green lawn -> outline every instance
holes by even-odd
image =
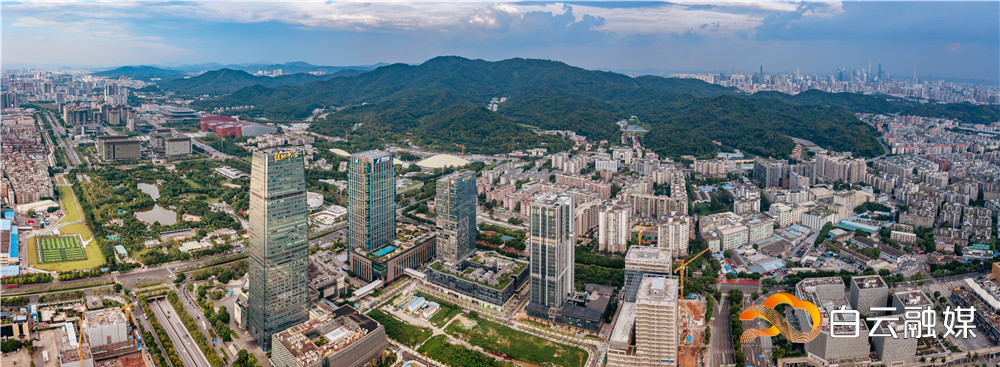
[[[29,266],[35,268],[43,270],[59,272],[66,272],[82,270],[89,270],[97,268],[106,264],[106,262],[100,249],[96,242],[92,242],[83,248],[83,252],[86,258],[83,260],[56,262],[48,262],[42,263],[41,258],[42,254],[39,253],[35,236],[27,239],[28,261]]]
[[[408,346],[415,347],[426,340],[432,335],[432,330],[415,326],[405,323],[388,314],[376,309],[371,311],[367,315],[384,326],[388,337]]]
[[[87,258],[83,250],[80,238],[76,236],[58,236],[54,237],[42,237],[37,240],[40,248],[40,263],[49,263],[86,260]]]
[[[422,353],[435,360],[450,366],[469,366],[500,367],[513,366],[512,363],[499,361],[490,356],[481,353],[467,348],[463,346],[449,343],[445,335],[438,335],[426,341],[417,351]]]
[[[65,216],[61,221],[70,222],[80,220],[81,216],[79,203],[70,186],[57,186],[60,196],[60,202],[61,208]]]
[[[587,358],[587,352],[580,348],[556,343],[543,338],[538,337],[477,317],[470,326],[457,320],[449,325],[445,331],[450,334],[489,351],[501,353],[514,359],[540,365],[552,364],[562,366],[583,366]]]

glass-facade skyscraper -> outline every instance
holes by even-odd
[[[396,234],[395,171],[391,156],[385,151],[373,150],[352,155],[348,172],[348,244],[350,249],[358,249],[368,252],[394,242]]]
[[[560,308],[574,292],[574,213],[572,197],[567,195],[550,193],[542,196],[531,204],[529,221],[530,229],[529,241],[530,263],[530,301],[538,306],[553,308]]]
[[[255,152],[252,161],[249,207],[249,264],[248,329],[263,350],[271,350],[271,336],[294,325],[308,320],[308,248],[307,233],[308,229],[304,156],[298,150],[278,153]]]
[[[436,209],[437,225],[441,229],[436,244],[438,257],[448,262],[457,263],[475,249],[476,227],[476,202],[477,198],[476,175],[474,171],[459,171],[438,179],[436,185],[437,194],[436,199]]]

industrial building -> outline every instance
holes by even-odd
[[[904,327],[904,322],[895,320],[890,320],[881,323],[875,331],[872,337],[872,345],[881,362],[887,366],[906,363],[914,361],[916,354],[919,338],[915,337],[910,337]]]
[[[10,218],[0,219],[0,266],[10,265],[19,263],[19,230],[17,225],[13,224],[13,214]]]
[[[311,310],[310,320],[291,327],[274,335],[271,362],[275,367],[322,367],[326,366],[349,367],[362,367],[383,353],[387,345],[387,341],[384,327],[372,319],[347,305],[334,309],[323,302]]]
[[[894,314],[900,315],[905,313],[906,308],[918,308],[924,310],[934,308],[934,302],[927,297],[921,290],[910,290],[908,291],[898,291],[893,294],[893,300],[892,307],[895,308]]]
[[[169,129],[153,129],[149,135],[151,144],[154,152],[169,157],[185,156],[192,154],[192,139],[188,136],[177,134]]]

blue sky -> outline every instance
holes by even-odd
[[[151,2],[2,2],[2,64],[109,66],[132,64],[178,65],[211,62],[231,63],[304,61],[324,65],[359,65],[387,62],[418,63],[443,54],[491,60],[519,57],[554,59],[585,68],[625,71],[710,72],[741,70],[794,71],[828,73],[840,67],[865,68],[870,60],[894,74],[932,76],[1000,81],[1000,2],[720,2],[690,1],[668,2],[605,1],[537,2],[385,2],[325,1],[271,2]]]

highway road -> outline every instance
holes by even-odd
[[[81,160],[72,146],[66,139],[66,132],[63,126],[60,125],[57,118],[49,111],[44,111],[42,115],[51,127],[60,146],[62,146],[69,160],[70,166],[77,166],[81,164]]]
[[[173,343],[175,349],[184,366],[205,367],[211,367],[211,366],[179,318],[170,304],[164,299],[149,303],[158,320],[165,330]]]

